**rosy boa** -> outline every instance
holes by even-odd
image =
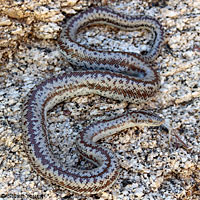
[[[157,72],[146,63],[152,61],[157,57],[163,41],[163,30],[158,21],[153,18],[145,16],[128,16],[106,7],[91,8],[72,17],[66,24],[62,31],[59,41],[61,48],[65,53],[68,61],[74,65],[91,69],[84,71],[79,71],[71,72],[48,79],[41,83],[31,90],[24,105],[23,114],[23,127],[25,131],[23,139],[26,152],[32,166],[41,176],[48,180],[73,192],[86,195],[98,193],[108,189],[114,183],[118,176],[119,172],[119,167],[116,156],[108,149],[95,143],[100,139],[109,136],[124,129],[135,126],[158,126],[163,123],[163,119],[154,114],[144,111],[130,111],[120,116],[93,124],[83,129],[77,137],[76,143],[77,149],[81,155],[94,164],[96,168],[89,170],[81,170],[62,166],[59,161],[55,158],[50,148],[47,130],[47,121],[46,116],[48,111],[60,102],[82,95],[95,94],[114,99],[134,103],[142,103],[147,101],[153,97],[159,88],[159,77]],[[151,50],[144,55],[135,53],[107,51],[98,51],[81,44],[76,41],[77,34],[82,28],[94,24],[107,24],[128,31],[146,29],[152,33],[153,40]]]

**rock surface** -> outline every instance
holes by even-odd
[[[140,129],[135,128],[124,131],[117,135],[102,140],[102,144],[114,151],[119,159],[121,170],[120,176],[115,185],[101,194],[91,196],[86,199],[118,199],[169,200],[182,199],[187,200],[191,199],[196,200],[200,198],[200,100],[200,2],[196,0],[141,1],[137,0],[113,1],[60,0],[56,1],[51,0],[25,1],[19,0],[0,1],[0,7],[0,95],[0,179],[0,198],[49,199],[84,199],[47,182],[32,170],[24,151],[22,140],[23,131],[21,127],[21,110],[24,98],[32,87],[42,81],[56,74],[74,70],[63,58],[57,45],[57,39],[62,28],[65,18],[71,16],[88,7],[96,5],[108,5],[117,10],[130,14],[146,14],[158,18],[165,30],[165,42],[160,55],[155,62],[161,77],[161,90],[153,103],[139,107],[145,109],[152,109],[163,116],[171,130],[170,136],[159,129],[148,128]],[[104,119],[108,116],[116,115],[135,106],[94,95],[89,95],[72,99],[57,106],[50,112],[48,118],[50,138],[53,144],[52,148],[55,154],[61,161],[65,165],[75,166],[79,160],[74,145],[75,139],[80,129],[92,122]],[[87,29],[80,34],[80,42],[84,44],[93,45],[98,49],[104,49],[141,52],[147,46],[141,43],[141,32],[128,33],[102,26]],[[91,166],[82,161],[82,165]]]

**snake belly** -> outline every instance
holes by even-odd
[[[80,95],[97,94],[108,98],[135,103],[143,103],[152,98],[160,87],[159,75],[147,62],[153,61],[158,55],[163,39],[163,30],[158,21],[150,17],[144,16],[128,16],[106,7],[95,7],[82,12],[69,19],[62,31],[60,35],[59,42],[61,48],[69,62],[77,66],[87,68],[87,70],[71,72],[53,77],[41,83],[33,88],[29,93],[24,104],[23,113],[23,127],[24,131],[23,140],[28,159],[37,173],[49,181],[73,192],[84,195],[88,195],[98,193],[106,190],[114,183],[118,176],[119,172],[119,166],[116,157],[112,151],[95,143],[100,139],[130,127],[137,126],[158,126],[163,123],[163,119],[152,113],[144,111],[130,111],[120,116],[93,124],[83,129],[77,137],[76,143],[77,149],[86,159],[95,164],[96,168],[89,170],[82,170],[70,167],[63,166],[55,157],[50,148],[47,127],[47,112],[57,104],[63,101]],[[144,55],[135,53],[104,51],[97,51],[87,46],[79,44],[76,40],[77,34],[81,29],[87,26],[100,23],[114,26],[124,30],[131,30],[146,29],[152,33],[153,42],[151,50]]]

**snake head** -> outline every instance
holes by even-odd
[[[147,111],[134,111],[130,113],[131,116],[129,117],[133,118],[131,120],[133,124],[134,122],[135,126],[139,126],[143,127],[148,126],[159,126],[163,124],[164,123],[164,119],[155,114],[152,113]]]

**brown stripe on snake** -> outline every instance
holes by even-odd
[[[134,17],[125,15],[104,7],[95,7],[87,10],[71,18],[64,27],[59,39],[59,43],[68,61],[77,66],[87,68],[87,70],[83,71],[71,72],[48,79],[34,88],[27,97],[23,110],[23,125],[24,131],[23,140],[28,159],[35,170],[46,179],[64,188],[76,193],[86,195],[98,193],[106,190],[113,185],[119,174],[119,166],[116,157],[111,150],[100,146],[96,142],[102,138],[112,135],[127,128],[135,126],[158,126],[163,123],[163,119],[156,115],[145,111],[129,111],[122,115],[93,124],[84,128],[78,135],[76,141],[77,150],[88,160],[97,166],[90,170],[80,170],[75,168],[64,166],[55,158],[49,144],[47,125],[47,112],[57,104],[65,100],[68,100],[76,96],[92,94],[95,94],[114,99],[134,103],[141,103],[146,102],[152,98],[159,88],[159,76],[154,68],[148,65],[146,61],[152,61],[157,57],[163,40],[163,30],[160,24],[153,18],[144,16]],[[152,48],[146,55],[142,55],[134,53],[106,51],[97,51],[87,46],[79,44],[76,40],[77,32],[86,26],[93,25],[98,23],[111,25],[126,30],[131,30],[146,29],[151,32],[153,37]]]

